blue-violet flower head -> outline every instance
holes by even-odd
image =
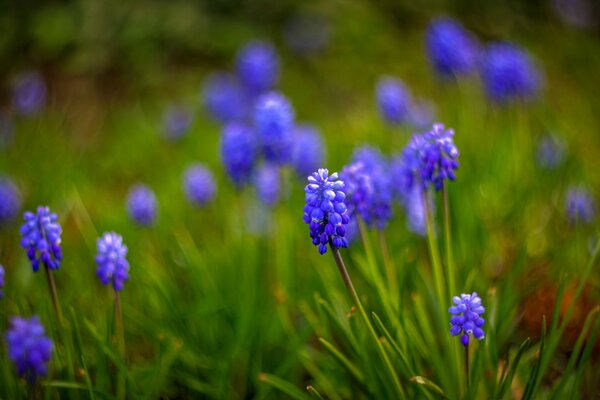
[[[281,94],[277,92],[270,92],[261,96],[257,101],[254,111],[254,124],[262,144],[265,154],[265,159],[279,164],[283,164],[290,161],[293,143],[294,110],[288,100]]]
[[[316,128],[311,125],[301,124],[294,127],[293,136],[292,159],[292,165],[298,175],[304,179],[325,162],[325,145],[322,137]]]
[[[29,319],[25,319],[20,317],[12,317],[10,321],[10,327],[6,335],[6,340],[8,347],[8,356],[15,365],[19,376],[26,378],[32,385],[38,377],[47,375],[48,369],[46,364],[50,361],[53,348],[53,341],[45,335],[44,328],[37,316],[34,316]]]
[[[220,146],[221,152],[221,158],[225,168],[230,178],[238,188],[245,186],[249,181],[252,174],[257,156],[257,149],[255,136],[251,129],[240,123],[230,123],[223,128]]]
[[[13,83],[12,88],[12,103],[17,113],[24,115],[31,115],[41,110],[45,104],[47,95],[47,89],[46,84],[40,74],[36,72],[27,72],[18,76]]]
[[[537,149],[537,161],[540,166],[546,169],[553,169],[559,166],[563,161],[566,151],[566,145],[564,141],[555,135],[547,134],[539,141]]]
[[[192,203],[198,206],[203,206],[210,202],[214,198],[216,191],[216,184],[212,173],[204,166],[200,164],[194,164],[187,168],[184,174],[184,190],[188,200]]]
[[[437,73],[442,77],[446,78],[470,74],[475,70],[478,54],[478,46],[476,41],[469,32],[465,30],[459,22],[453,19],[446,17],[440,17],[432,21],[429,26],[426,36],[427,57]]]
[[[245,117],[248,111],[248,102],[242,88],[234,77],[226,73],[215,73],[207,77],[203,85],[201,96],[202,103],[211,116],[218,121],[222,123],[241,120]]]
[[[279,166],[267,163],[259,167],[254,178],[257,196],[262,203],[268,206],[273,206],[280,200],[280,175]]]
[[[275,49],[271,44],[260,41],[251,41],[240,50],[237,57],[236,68],[237,73],[240,80],[243,84],[251,93],[256,94],[271,89],[277,82],[279,78],[279,60]]]
[[[426,182],[431,182],[437,191],[441,189],[445,179],[455,180],[455,171],[459,165],[458,160],[459,152],[453,140],[454,133],[454,129],[445,129],[444,125],[440,123],[435,123],[431,130],[423,134],[424,138],[427,143],[421,156],[422,166],[422,176]]]
[[[471,334],[475,339],[480,340],[484,338],[484,332],[482,328],[485,321],[480,315],[484,313],[485,309],[482,305],[482,299],[474,292],[471,294],[462,294],[460,296],[454,296],[452,300],[455,305],[450,307],[448,311],[453,315],[450,319],[451,327],[450,332],[452,336],[456,336],[461,335],[461,343],[466,347],[469,343],[469,338]]]
[[[3,266],[1,264],[0,266],[0,299],[4,298],[3,297],[3,288],[5,283],[4,281],[5,271]]]
[[[38,207],[36,213],[30,212],[24,212],[24,216],[25,223],[21,226],[20,230],[22,237],[20,244],[27,252],[27,256],[32,264],[33,271],[37,272],[41,263],[45,264],[49,269],[59,269],[61,261],[63,257],[60,245],[62,229],[58,222],[58,218],[55,213],[51,213],[49,207]]]
[[[596,213],[596,205],[591,193],[581,186],[572,186],[567,190],[566,202],[565,206],[568,217],[571,224],[581,223],[588,224],[594,221]]]
[[[156,217],[157,211],[157,200],[155,194],[148,186],[141,184],[136,184],[131,187],[128,193],[126,201],[126,208],[131,218],[140,225],[147,226],[152,225]]]
[[[164,129],[165,137],[170,140],[177,140],[184,136],[188,131],[192,123],[193,118],[191,112],[186,108],[179,106],[170,106],[165,112],[163,118]]]
[[[119,291],[123,289],[124,284],[129,278],[128,272],[130,267],[126,257],[128,249],[124,244],[121,236],[113,232],[106,232],[97,242],[97,248],[98,252],[96,256],[97,270],[97,275],[102,284],[106,285],[112,283],[114,290]]]
[[[20,194],[13,182],[8,178],[0,176],[0,225],[4,224],[15,218],[21,207],[21,199]]]
[[[376,86],[376,96],[378,108],[381,115],[386,122],[394,125],[404,123],[408,119],[411,105],[411,97],[409,91],[402,81],[396,78],[387,76],[389,77],[381,77]]]

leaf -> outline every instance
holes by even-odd
[[[443,390],[436,384],[428,379],[421,376],[414,376],[410,378],[410,381],[427,388],[433,391],[433,393],[441,397],[441,398],[448,399]]]
[[[301,400],[312,400],[311,398],[297,387],[289,382],[282,379],[273,375],[262,373],[260,373],[258,379],[262,382],[277,389],[290,397],[294,399]]]
[[[500,390],[497,398],[503,398],[506,391],[511,385],[515,374],[517,370],[519,363],[524,352],[529,348],[531,340],[528,337],[520,346],[512,362],[509,366],[508,372],[504,375],[502,380],[500,384]]]
[[[328,352],[349,372],[360,385],[364,387],[364,377],[361,371],[344,355],[330,343],[323,338],[319,338],[319,340],[323,345]]]
[[[405,368],[407,372],[412,373],[411,367],[406,356],[399,346],[391,336],[388,330],[386,329],[378,315],[374,312],[372,312],[372,316],[375,322],[376,326],[385,337],[388,342],[398,355],[403,363]]]
[[[324,400],[324,399],[318,391],[311,385],[310,385],[308,386],[307,387],[307,391],[314,397],[320,400]]]
[[[535,391],[537,386],[537,382],[541,364],[544,355],[544,351],[546,335],[546,319],[543,315],[543,320],[542,331],[539,350],[539,356],[537,361],[531,371],[530,376],[526,385],[522,399],[527,400],[531,399]]]

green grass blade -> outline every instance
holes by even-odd
[[[318,391],[311,385],[309,385],[308,387],[307,385],[307,390],[313,397],[318,399],[319,400],[324,400],[324,399]]]
[[[527,400],[531,399],[537,387],[537,382],[541,364],[544,356],[544,352],[546,337],[546,320],[545,316],[543,317],[542,332],[540,341],[539,354],[538,359],[531,371],[530,376],[526,385],[522,399],[523,400]]]
[[[276,376],[264,373],[259,374],[259,381],[264,383],[280,391],[285,394],[291,398],[298,400],[312,400],[311,397],[294,385]]]
[[[84,378],[85,384],[87,388],[90,399],[94,399],[94,393],[89,372],[82,343],[79,325],[77,319],[75,311],[73,307],[69,307],[68,310],[69,315],[72,325],[74,333],[75,339],[76,350],[78,355],[79,362],[84,372]]]
[[[344,355],[330,343],[326,340],[322,338],[319,338],[319,341],[325,348],[339,363],[342,367],[348,371],[360,386],[365,387],[365,379],[363,373]]]
[[[424,387],[431,390],[434,394],[441,398],[446,399],[448,399],[443,390],[436,384],[428,379],[421,376],[414,376],[410,378],[410,381],[416,384]]]
[[[507,389],[511,386],[514,376],[515,375],[522,356],[525,351],[529,348],[531,340],[528,337],[520,346],[512,362],[509,366],[506,375],[503,375],[503,378],[500,384],[500,389],[497,398],[502,399]]]

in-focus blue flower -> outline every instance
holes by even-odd
[[[126,201],[126,208],[131,218],[137,223],[141,225],[148,226],[152,225],[156,217],[157,209],[157,200],[153,191],[145,185],[141,184],[136,184],[131,187],[128,193]]]
[[[194,118],[189,110],[180,106],[169,106],[165,112],[163,118],[164,129],[165,137],[170,140],[176,140],[184,136],[188,131]]]
[[[8,178],[0,176],[0,225],[4,224],[15,218],[21,207],[21,198],[19,192],[13,182]]]
[[[184,190],[187,197],[190,202],[198,206],[204,206],[214,198],[216,191],[216,184],[212,173],[204,166],[200,164],[194,164],[187,168],[184,174]]]
[[[260,97],[257,101],[254,112],[254,124],[262,144],[265,154],[267,160],[275,163],[282,164],[290,161],[293,143],[294,111],[288,100],[281,94],[277,92],[270,92]]]
[[[571,224],[581,223],[585,224],[589,224],[594,221],[596,214],[596,205],[591,193],[581,186],[572,186],[567,190],[566,202],[565,206],[568,217]]]
[[[17,370],[18,375],[25,378],[32,384],[35,382],[38,377],[46,376],[48,371],[47,364],[50,360],[53,349],[53,345],[52,340],[45,335],[44,328],[37,316],[34,316],[29,319],[25,319],[20,317],[12,317],[10,321],[11,325],[5,336],[8,348],[8,355],[10,359],[14,364]]]
[[[541,86],[541,76],[540,72],[536,67],[527,52],[515,45],[507,43],[493,43],[488,46],[482,57],[481,64],[481,73],[485,89],[488,96],[491,100],[500,103],[505,103],[517,99],[527,100],[535,97],[539,91]]]
[[[318,166],[323,165],[325,161],[325,146],[322,137],[316,128],[311,125],[301,124],[295,126],[293,133],[292,164],[298,176],[305,178],[318,168]]]
[[[97,275],[102,284],[106,285],[112,283],[114,290],[119,291],[123,290],[124,282],[128,280],[129,263],[126,259],[128,249],[124,244],[121,236],[113,232],[106,232],[102,237],[97,240],[97,248],[98,252],[96,256],[97,271]]]
[[[222,123],[242,120],[246,115],[248,111],[248,103],[245,95],[240,85],[234,77],[226,73],[216,73],[207,77],[203,85],[201,96],[202,103],[211,116]]]
[[[273,206],[280,200],[280,173],[279,169],[276,165],[265,163],[256,172],[254,179],[257,196],[261,202],[268,206]]]
[[[257,156],[257,149],[255,136],[251,129],[244,125],[239,123],[231,123],[223,128],[220,147],[221,151],[221,158],[227,172],[231,179],[238,188],[247,184],[252,174]]]
[[[345,225],[349,223],[349,215],[345,203],[344,182],[338,179],[338,174],[334,173],[330,175],[327,169],[320,169],[308,177],[308,184],[305,188],[305,196],[306,204],[304,208],[304,214],[303,218],[305,223],[309,224],[310,236],[314,245],[318,247],[320,255],[327,253],[327,246],[330,241],[334,248],[348,247],[348,242],[345,237],[346,231]]]
[[[41,110],[45,105],[47,94],[47,87],[41,75],[35,72],[27,72],[18,76],[13,83],[12,88],[12,103],[17,113],[24,115],[31,115]]]
[[[563,140],[554,135],[549,134],[546,135],[539,141],[537,151],[537,159],[540,166],[547,169],[553,169],[560,165],[564,158],[566,150],[566,146]]]
[[[475,70],[478,54],[478,46],[476,41],[469,32],[465,30],[459,22],[453,19],[446,17],[435,18],[430,24],[426,36],[426,41],[427,55],[436,72],[441,76],[445,78],[470,74]]]
[[[411,101],[411,97],[409,91],[402,81],[393,77],[385,76],[379,79],[376,88],[376,99],[380,114],[387,123],[394,124],[400,124],[406,122],[409,116]]]
[[[345,201],[351,220],[356,220],[359,216],[362,218],[369,217],[369,212],[374,194],[374,188],[369,174],[365,171],[365,167],[363,161],[359,161],[344,167],[340,175],[340,179],[345,183],[344,191],[346,195]]]
[[[4,294],[3,293],[4,281],[5,271],[3,266],[1,264],[0,267],[0,299],[2,299]]]
[[[20,244],[23,248],[27,250],[27,255],[32,264],[33,271],[37,272],[41,263],[45,264],[49,269],[58,269],[63,256],[60,245],[62,229],[58,222],[58,218],[55,213],[51,213],[49,207],[38,207],[35,214],[29,211],[24,213],[24,217],[25,223],[21,226],[20,230],[22,237]]]
[[[469,335],[471,335],[476,339],[480,340],[484,338],[484,332],[482,328],[485,321],[480,315],[484,313],[485,309],[482,305],[482,299],[474,292],[471,294],[461,294],[460,297],[454,296],[452,300],[455,305],[450,307],[448,311],[453,315],[450,319],[451,327],[450,331],[451,335],[456,336],[461,335],[461,343],[466,347],[469,343]]]
[[[271,44],[260,41],[251,41],[240,50],[237,57],[236,68],[237,73],[240,80],[243,84],[251,93],[256,94],[263,92],[272,88],[277,82],[279,78],[279,60],[275,49]]]
[[[441,190],[445,179],[455,180],[455,175],[454,171],[458,168],[459,164],[457,160],[459,152],[453,140],[454,133],[454,129],[445,129],[444,125],[440,123],[435,123],[430,131],[424,133],[423,136],[427,143],[421,156],[422,168],[422,177],[427,181],[432,183],[436,190]]]

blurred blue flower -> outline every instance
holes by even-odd
[[[345,183],[344,191],[346,195],[345,201],[351,220],[355,220],[359,216],[364,219],[369,217],[369,212],[374,194],[374,188],[370,176],[365,170],[365,165],[361,160],[344,167],[340,175],[340,179]]]
[[[46,84],[40,74],[36,72],[28,72],[20,74],[13,82],[12,87],[12,104],[17,113],[24,115],[31,115],[41,110],[45,105],[47,94],[47,89]]]
[[[262,203],[268,206],[273,206],[280,200],[280,172],[278,166],[267,163],[259,167],[254,178],[257,196]]]
[[[3,266],[1,264],[0,267],[0,299],[2,299],[4,294],[3,293],[3,288],[5,283],[4,281],[5,271]]]
[[[454,305],[449,308],[449,313],[453,315],[450,319],[451,327],[450,332],[452,336],[461,335],[461,343],[466,347],[469,343],[469,335],[471,335],[476,339],[480,340],[484,338],[484,332],[482,328],[485,321],[480,315],[484,313],[485,309],[482,305],[482,299],[474,292],[471,294],[461,294],[460,297],[454,296],[452,300]]]
[[[50,360],[53,349],[53,341],[45,335],[44,328],[37,316],[34,316],[29,319],[25,319],[20,317],[12,317],[10,320],[10,327],[5,336],[8,348],[8,356],[15,366],[19,376],[26,378],[29,383],[33,384],[39,376],[46,376],[48,371],[47,364]]]
[[[194,164],[187,168],[184,174],[184,190],[187,197],[190,202],[196,205],[203,206],[209,202],[214,198],[216,191],[216,184],[213,175],[207,168],[200,164]]]
[[[380,114],[387,123],[394,124],[400,124],[406,122],[409,116],[411,101],[411,97],[409,91],[402,81],[394,77],[384,76],[379,79],[376,88],[376,99]]]
[[[477,43],[470,33],[464,29],[462,25],[456,20],[446,17],[441,17],[433,20],[429,25],[426,36],[426,41],[427,55],[436,72],[441,76],[445,78],[470,74],[475,70],[478,54]]]
[[[254,112],[254,124],[261,141],[265,154],[266,159],[275,163],[282,164],[286,163],[290,161],[293,144],[294,110],[288,100],[281,94],[277,92],[271,92],[261,96],[257,101]]]
[[[410,106],[408,117],[408,123],[413,127],[419,129],[426,129],[431,126],[434,120],[436,112],[435,111],[435,105],[431,101],[418,99],[413,101]]]
[[[95,259],[97,266],[97,275],[103,285],[112,284],[115,291],[121,291],[124,286],[124,282],[129,279],[128,271],[130,267],[126,257],[128,251],[127,246],[123,245],[123,240],[121,236],[113,232],[106,232],[102,237],[97,240],[97,248],[98,252]]]
[[[58,269],[63,256],[60,245],[62,230],[55,213],[51,213],[49,208],[39,206],[35,214],[29,211],[24,213],[24,217],[25,223],[21,226],[20,230],[22,237],[20,244],[23,248],[27,250],[27,256],[32,264],[33,271],[37,272],[41,262],[50,269]]]
[[[140,225],[148,226],[152,225],[156,217],[157,209],[157,200],[153,191],[145,185],[141,184],[136,184],[129,189],[126,201],[126,206],[128,213],[133,220]]]
[[[320,254],[325,254],[327,251],[327,246],[330,241],[334,248],[347,247],[349,243],[345,237],[346,230],[345,226],[349,221],[349,215],[345,203],[344,182],[338,179],[338,174],[334,173],[330,175],[327,169],[320,169],[308,177],[308,183],[305,188],[305,196],[306,204],[304,208],[304,214],[303,218],[305,223],[309,224],[310,236],[314,245],[317,246]]]
[[[292,165],[296,172],[300,177],[305,178],[318,168],[318,166],[323,165],[325,161],[325,147],[323,139],[321,135],[315,127],[311,125],[302,124],[294,126],[293,136],[292,159]]]
[[[435,123],[431,130],[424,133],[423,136],[427,143],[424,149],[424,154],[421,154],[422,168],[422,176],[427,182],[431,182],[437,191],[441,189],[445,179],[455,180],[455,176],[454,171],[458,168],[459,164],[457,160],[459,152],[453,140],[454,133],[454,129],[445,129],[444,125],[440,123]]]
[[[411,191],[405,195],[402,203],[406,212],[408,229],[412,232],[419,235],[424,236],[426,235],[426,213],[424,192],[421,188],[414,186]],[[433,202],[428,197],[429,205],[433,208]]]
[[[231,123],[223,128],[220,147],[222,161],[228,174],[236,186],[241,187],[248,183],[253,171],[257,155],[257,149],[255,137],[251,129],[244,125],[239,123]]]
[[[589,224],[594,221],[596,213],[596,205],[591,193],[581,186],[570,186],[567,191],[565,208],[570,222],[572,224],[580,223]]]
[[[177,140],[184,136],[188,131],[194,118],[189,110],[180,106],[169,106],[166,110],[163,116],[163,120],[165,137],[170,140]]]
[[[488,46],[482,57],[481,64],[481,73],[485,89],[487,94],[490,99],[498,103],[505,103],[517,99],[527,100],[535,97],[539,91],[541,86],[541,76],[540,72],[534,64],[527,52],[515,45],[507,43],[493,43]]]
[[[257,94],[270,89],[276,84],[279,78],[279,60],[275,49],[271,44],[260,41],[251,41],[244,46],[238,53],[236,64],[236,69],[239,79],[248,90],[253,94]]]
[[[248,105],[242,88],[234,77],[226,73],[215,73],[207,77],[203,85],[202,92],[202,103],[211,116],[222,123],[241,120],[245,117],[248,111]]]
[[[20,210],[21,206],[21,197],[19,192],[13,182],[8,178],[0,176],[0,225],[5,224],[15,218]]]
[[[564,158],[566,150],[566,145],[560,138],[554,135],[547,134],[538,142],[537,155],[538,164],[544,168],[549,169],[553,169],[560,165]]]

